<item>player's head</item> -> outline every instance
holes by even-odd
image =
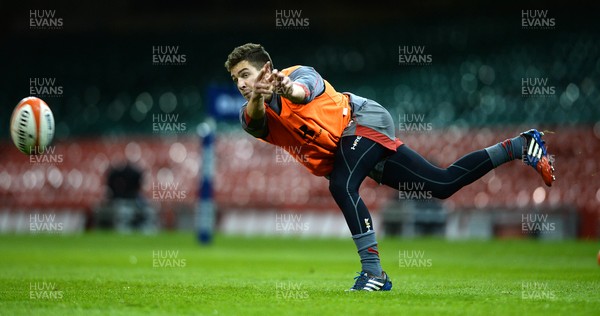
[[[225,67],[229,73],[237,64],[243,61],[246,61],[256,68],[258,70],[260,70],[266,62],[271,62],[271,66],[273,65],[272,61],[268,53],[262,45],[253,43],[247,43],[237,47],[229,54],[226,62],[225,63]]]
[[[273,65],[270,56],[261,44],[248,43],[237,47],[229,54],[226,62],[225,63],[225,67],[236,84],[241,94],[247,99],[249,98],[248,89],[249,87],[254,81],[261,69],[267,62],[271,62],[271,68]]]

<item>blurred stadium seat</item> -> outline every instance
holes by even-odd
[[[129,159],[144,170],[143,192],[147,199],[165,212],[179,205],[191,210],[195,207],[199,178],[200,159],[198,138],[192,136],[164,137],[140,137],[124,139],[80,139],[67,143],[57,143],[55,155],[63,155],[63,162],[54,164],[36,164],[7,143],[2,153],[8,163],[0,165],[0,202],[3,209],[12,211],[35,210],[76,210],[88,214],[106,198],[106,172],[109,167]],[[583,218],[587,219],[580,228],[587,234],[593,233],[596,226],[593,221],[598,219],[600,188],[596,172],[598,165],[596,158],[600,153],[600,143],[590,128],[561,127],[559,133],[546,135],[557,170],[557,180],[552,188],[546,188],[534,170],[517,161],[502,166],[443,202],[449,210],[478,209],[482,212],[499,207],[507,207],[519,211],[542,211],[561,206],[575,207]],[[327,179],[312,176],[295,162],[276,163],[274,147],[238,133],[229,133],[218,137],[216,151],[215,201],[220,212],[243,209],[248,211],[273,210],[302,213],[304,211],[339,212],[329,193]],[[441,131],[403,135],[403,141],[439,166],[446,166],[467,152],[485,147],[516,134],[523,129],[512,127],[508,129],[495,128]],[[379,185],[368,179],[360,191],[369,208],[376,213],[399,196],[394,190]],[[153,194],[153,184],[161,182],[177,182],[188,195],[182,199],[157,199]],[[185,150],[180,157],[176,152],[179,143]],[[585,139],[597,141],[578,142]]]

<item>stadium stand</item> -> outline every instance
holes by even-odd
[[[190,211],[195,207],[201,161],[199,141],[195,136],[179,136],[166,137],[141,137],[122,139],[79,139],[66,143],[57,143],[54,152],[45,155],[58,157],[54,163],[38,163],[31,157],[24,156],[9,144],[3,144],[2,155],[7,163],[0,165],[0,209],[4,212],[38,212],[42,210],[75,210],[91,216],[93,212],[107,197],[106,186],[106,175],[108,168],[128,160],[144,170],[143,194],[160,212],[163,228],[173,224],[173,210],[180,208]],[[542,211],[564,206],[576,208],[580,217],[579,236],[593,236],[597,234],[598,211],[600,207],[600,190],[597,179],[598,162],[595,158],[600,154],[600,143],[592,128],[561,128],[547,137],[557,170],[557,181],[552,188],[546,188],[537,174],[517,161],[502,166],[443,202],[444,207],[451,211],[466,209],[486,210],[503,207],[519,212],[523,210]],[[330,213],[339,212],[329,193],[326,179],[312,176],[295,162],[277,163],[275,148],[239,133],[229,133],[219,137],[216,146],[217,165],[215,184],[215,200],[220,213],[242,209],[249,211],[272,210],[301,213],[306,210]],[[515,134],[524,128],[511,127],[510,129],[464,129],[453,128],[403,136],[404,142],[440,166],[446,166],[464,153],[487,146]],[[361,190],[364,200],[373,212],[377,213],[388,204],[398,199],[396,191],[367,180]],[[167,191],[181,195],[163,196]],[[595,141],[580,142],[572,141],[583,139]],[[165,183],[178,187],[165,187]]]

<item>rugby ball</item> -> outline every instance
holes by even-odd
[[[43,154],[46,148],[51,142],[54,136],[55,124],[53,114],[48,105],[42,99],[35,97],[26,97],[19,102],[13,111],[11,118],[10,127],[12,141],[21,152],[28,155]]]

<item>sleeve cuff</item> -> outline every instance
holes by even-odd
[[[305,100],[310,96],[310,92],[307,86],[301,83],[294,82],[294,84],[300,86],[304,91],[304,96],[303,100]]]

